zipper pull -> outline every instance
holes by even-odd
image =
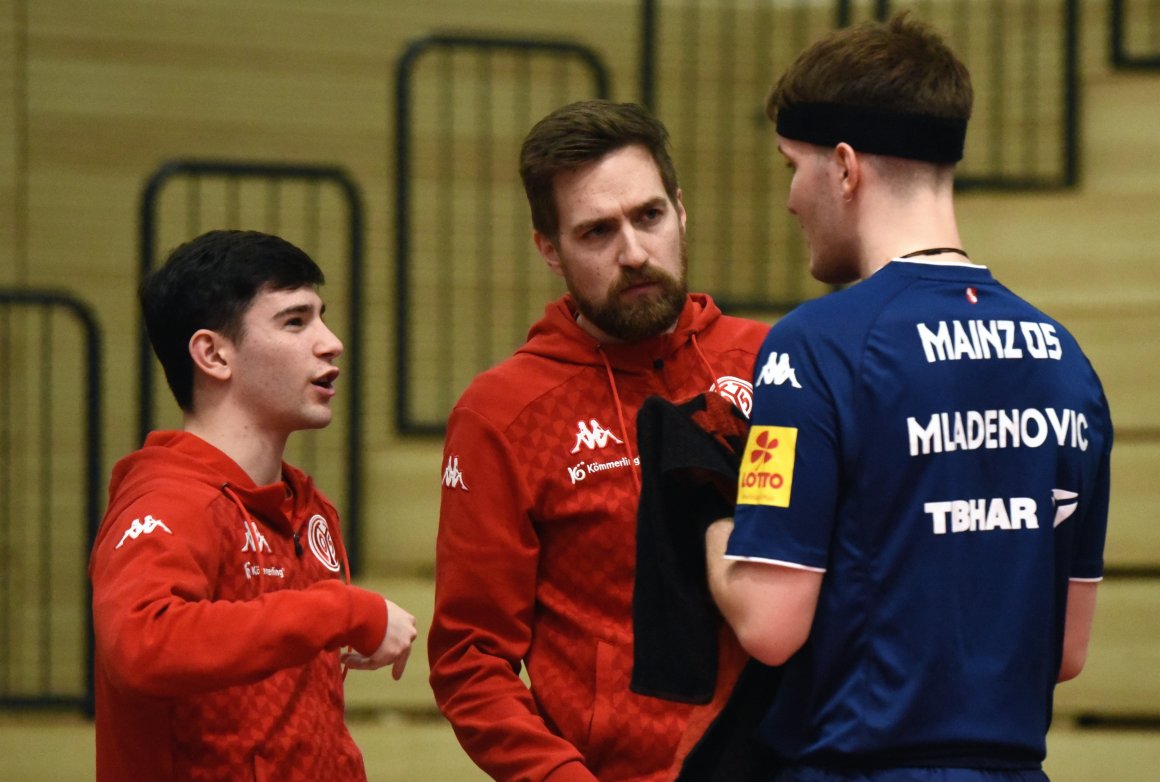
[[[300,540],[300,536],[298,532],[293,533],[293,538],[295,550],[297,557],[302,558],[304,551]]]

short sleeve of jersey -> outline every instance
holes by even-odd
[[[1102,395],[1104,417],[1099,426],[1099,430],[1106,433],[1107,438],[1103,452],[1098,464],[1090,500],[1081,511],[1082,518],[1077,528],[1075,545],[1069,577],[1076,580],[1092,581],[1103,579],[1104,555],[1109,506],[1110,484],[1110,461],[1112,442],[1112,426],[1105,402]]]
[[[840,477],[839,430],[836,401],[850,385],[850,371],[830,340],[822,338],[810,327],[808,313],[800,308],[777,323],[768,334],[755,365],[753,410],[747,444],[741,465],[735,527],[726,552],[727,558],[754,560],[824,571],[835,518],[835,504]]]

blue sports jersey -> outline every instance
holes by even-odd
[[[908,765],[1033,768],[1042,760],[1060,663],[1068,581],[1102,578],[1112,427],[1100,381],[1074,339],[1063,327],[1006,289],[982,266],[893,260],[866,281],[798,307],[770,330],[757,361],[751,431],[740,478],[738,505],[726,556],[825,571],[809,641],[786,663],[783,683],[760,729],[764,740],[791,762],[875,767]]]

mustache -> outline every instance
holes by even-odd
[[[668,285],[676,282],[676,278],[661,269],[649,266],[636,269],[623,269],[612,287],[612,294],[620,293],[631,287],[643,284],[654,284]]]

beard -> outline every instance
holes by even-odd
[[[656,336],[668,330],[676,321],[684,306],[687,294],[687,253],[683,234],[680,240],[680,276],[674,276],[656,267],[647,265],[637,269],[624,269],[610,287],[602,302],[578,294],[573,285],[568,286],[581,315],[607,335],[625,342],[636,342]],[[623,295],[629,288],[643,284],[656,284],[660,288],[656,292],[624,299]]]

